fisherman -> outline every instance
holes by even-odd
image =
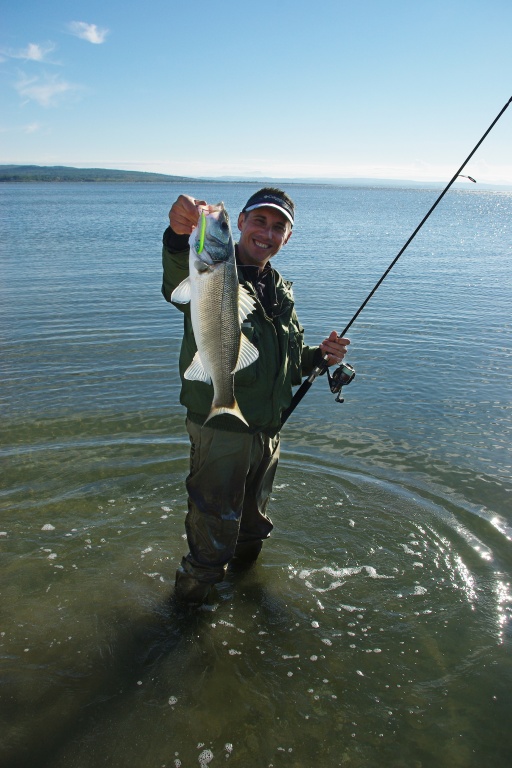
[[[212,401],[212,387],[202,382],[186,380],[183,374],[190,364],[197,349],[192,328],[189,304],[175,304],[184,314],[184,333],[180,355],[181,393],[180,401],[187,409],[187,429],[191,442],[190,469],[186,482],[188,494],[188,512],[185,523],[189,549],[176,573],[175,596],[181,602],[198,605],[205,602],[213,585],[223,580],[227,567],[238,570],[251,566],[260,554],[263,541],[270,536],[273,525],[266,512],[279,457],[279,433],[282,412],[290,405],[293,386],[298,385],[324,357],[329,365],[339,364],[345,356],[350,339],[342,338],[334,330],[317,348],[303,344],[304,331],[296,316],[291,286],[271,265],[270,261],[291,238],[294,221],[294,203],[285,192],[271,187],[261,189],[250,197],[238,218],[239,241],[235,248],[239,282],[255,299],[255,309],[242,325],[242,331],[259,351],[259,359],[235,374],[235,397],[249,426],[230,415],[218,415],[204,426]],[[163,235],[163,296],[170,302],[173,290],[188,276],[189,236],[198,223],[201,212],[210,213],[216,207],[187,195],[180,195],[169,211],[170,224]]]

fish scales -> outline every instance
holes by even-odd
[[[202,220],[190,236],[189,275],[173,292],[170,300],[180,303],[191,302],[191,319],[198,352],[185,373],[185,378],[213,384],[214,391],[211,409],[206,421],[223,414],[234,416],[247,425],[246,420],[240,410],[234,394],[234,374],[257,359],[258,351],[241,332],[241,323],[255,307],[254,300],[238,282],[234,247],[229,226],[229,219],[222,203]],[[199,232],[204,225],[204,244]]]
[[[235,266],[227,263],[217,265],[207,279],[203,274],[197,285],[197,301],[192,303],[192,320],[196,341],[203,366],[210,376],[214,385],[214,393],[213,406],[219,406],[234,403],[234,379],[232,375],[237,363],[240,342],[239,338],[240,332],[239,325],[236,321],[238,310],[238,280]]]

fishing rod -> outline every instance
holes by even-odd
[[[366,306],[396,263],[415,237],[440,202],[460,175],[476,183],[472,177],[463,175],[462,171],[506,110],[512,101],[512,96],[502,109],[449,182],[425,216],[405,243],[387,269],[375,285],[341,333],[339,338],[343,337]],[[337,394],[336,401],[343,402],[341,391],[343,386],[347,386],[355,378],[355,371],[351,365],[342,363],[332,375],[328,372],[328,355],[325,355],[321,362],[317,365],[311,374],[301,385],[294,395],[290,405],[282,414],[281,427],[285,424],[289,417],[308,391],[317,377],[327,372],[330,387],[333,394]]]

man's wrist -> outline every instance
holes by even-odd
[[[180,235],[174,232],[170,226],[165,231],[163,235],[163,244],[167,250],[168,250],[172,253],[177,253],[188,249],[189,239],[189,235]]]

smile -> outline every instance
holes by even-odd
[[[265,249],[269,249],[271,246],[260,241],[256,240],[253,240],[254,244],[259,248]]]

